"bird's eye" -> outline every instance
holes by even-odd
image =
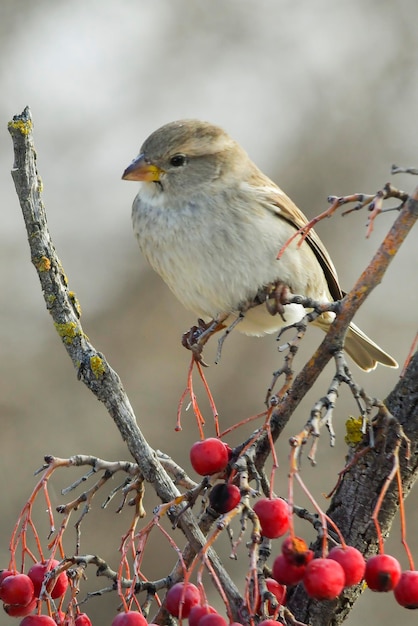
[[[177,154],[170,158],[170,164],[175,167],[179,167],[183,166],[186,162],[186,156],[183,154]]]

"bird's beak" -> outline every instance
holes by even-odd
[[[122,176],[122,180],[127,180],[151,182],[159,181],[162,170],[154,164],[150,163],[145,159],[144,154],[139,154],[125,170]]]

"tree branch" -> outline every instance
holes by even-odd
[[[27,230],[32,263],[37,271],[47,309],[51,315],[56,329],[80,379],[106,407],[128,448],[141,470],[146,481],[151,484],[162,502],[169,502],[179,496],[179,492],[158,460],[154,451],[149,445],[138,426],[134,412],[118,375],[110,366],[103,355],[90,343],[81,326],[79,307],[74,295],[68,288],[68,281],[54,247],[48,228],[46,214],[42,198],[42,184],[36,168],[36,154],[33,141],[33,125],[30,111],[27,106],[22,114],[14,116],[8,127],[14,145],[14,162],[12,174]],[[184,552],[184,561],[188,564],[207,541],[200,529],[192,512],[188,509],[179,518],[179,525],[189,543]],[[236,586],[222,565],[216,553],[211,548],[207,554],[233,606],[241,606],[243,601]],[[172,574],[173,583],[182,576],[181,568],[176,567]]]
[[[418,219],[418,186],[405,204],[373,258],[352,289],[341,302],[341,306],[337,316],[318,348],[296,377],[289,392],[274,411],[271,422],[271,432],[275,442],[302,400],[312,387],[328,362],[337,351],[342,349],[347,328],[358,310],[376,286],[381,282],[386,271],[406,237]],[[257,467],[264,465],[265,458],[269,450],[269,445],[267,435],[263,435],[258,442]]]
[[[378,543],[374,525],[371,518],[376,502],[386,478],[391,471],[393,460],[391,452],[395,448],[398,434],[394,424],[389,424],[383,436],[383,442],[367,452],[345,473],[341,482],[333,497],[327,513],[338,526],[348,544],[357,548],[367,557],[377,552]],[[409,459],[404,455],[400,456],[401,473],[404,497],[408,495],[418,477],[418,352],[412,359],[404,375],[385,401],[386,406],[402,427],[406,436],[410,439],[411,450]],[[336,626],[345,620],[353,605],[363,590],[363,585],[347,589],[335,602],[319,603],[310,600],[300,585],[296,588],[289,600],[289,608],[303,621],[308,620],[312,626]],[[383,536],[387,537],[399,508],[399,496],[395,480],[387,492],[379,517],[379,521]]]

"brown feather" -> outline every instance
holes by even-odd
[[[280,218],[286,221],[298,230],[307,224],[308,220],[304,214],[282,190],[272,181],[258,170],[257,183],[272,189],[269,197],[271,210]],[[310,246],[316,257],[325,275],[330,293],[333,299],[337,300],[341,299],[344,295],[339,284],[337,273],[334,265],[324,245],[317,234],[314,229],[311,229],[305,239],[306,243]]]

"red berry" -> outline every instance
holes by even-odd
[[[34,587],[30,578],[25,574],[16,574],[4,578],[0,586],[0,599],[6,604],[11,604],[9,605],[17,604],[25,606],[31,602],[34,596]]]
[[[383,554],[379,554],[369,558],[366,564],[365,575],[365,579],[368,586],[372,591],[386,592],[394,589],[400,580],[401,574],[401,567],[397,559],[389,555]]]
[[[58,626],[63,626],[65,622],[66,616],[66,615],[63,611],[59,610],[58,610],[54,612],[52,616],[55,622]]]
[[[346,587],[360,583],[364,576],[366,565],[365,559],[359,550],[351,546],[341,547],[343,546],[336,546],[328,553],[328,558],[337,561],[342,567],[344,571],[346,580],[345,585]]]
[[[34,596],[39,597],[45,574],[58,565],[59,561],[54,559],[43,563],[37,562],[29,569],[28,574],[32,581],[34,586]],[[68,586],[68,579],[66,573],[62,572],[56,579],[51,581],[48,585],[48,590],[52,598],[55,599],[64,595]]]
[[[86,613],[81,613],[76,617],[75,622],[75,626],[92,626],[92,623],[90,619]]]
[[[29,615],[20,622],[19,626],[56,626],[56,622],[50,617],[46,615]]]
[[[168,591],[166,597],[166,607],[168,612],[175,617],[179,617],[181,612],[182,618],[187,618],[193,606],[194,606],[200,603],[200,594],[198,589],[194,584],[181,582],[171,587]]]
[[[266,578],[265,582],[268,590],[271,593],[276,597],[278,604],[282,605],[285,603],[286,591],[286,587],[278,582],[272,578]]]
[[[278,605],[282,605],[285,603],[286,591],[286,587],[278,582],[272,578],[266,578],[265,581],[267,589],[270,593],[274,595],[277,601]],[[267,605],[267,613],[270,615],[274,613],[274,610],[271,604],[270,600],[268,600]],[[259,612],[260,607],[262,598],[260,596],[256,611]]]
[[[283,555],[278,555],[273,563],[272,574],[274,579],[282,585],[294,585],[301,581],[304,575],[306,569],[306,565],[297,566],[289,563]]]
[[[342,566],[335,560],[324,558],[316,558],[307,565],[303,579],[303,583],[307,593],[309,596],[318,600],[330,600],[336,598],[341,592],[345,585],[345,575]]]
[[[308,546],[304,539],[294,536],[288,536],[283,542],[281,547],[282,553],[287,562],[297,566],[306,565],[314,558],[314,552],[308,548]]]
[[[4,569],[0,571],[0,585],[5,578],[9,576],[15,575],[17,573],[7,569]]]
[[[190,453],[190,460],[194,470],[201,476],[210,475],[220,472],[228,465],[228,450],[225,444],[220,439],[214,438],[209,438],[194,443],[191,448]]]
[[[408,609],[418,609],[418,571],[414,570],[407,570],[402,573],[400,579],[394,590],[395,600],[402,606]]]
[[[198,626],[199,620],[204,616],[208,614],[212,614],[218,612],[214,608],[208,605],[197,605],[192,607],[188,616],[189,626]]]
[[[261,622],[260,621],[258,626],[277,626],[278,622],[276,620],[270,619],[266,619]]]
[[[276,538],[285,534],[289,527],[289,512],[288,505],[283,499],[279,498],[270,499],[263,498],[256,502],[253,508],[259,519],[263,536],[270,538]]]
[[[204,616],[199,620],[198,625],[199,626],[228,626],[228,624],[226,620],[220,615],[216,613],[212,613],[214,614],[209,614]]]
[[[235,508],[240,501],[241,495],[239,488],[233,484],[227,483],[216,484],[210,491],[209,498],[210,506],[218,513],[223,514]]]
[[[36,607],[37,603],[37,598],[33,598],[27,605],[19,605],[21,604],[10,605],[4,604],[3,607],[5,611],[9,616],[14,617],[24,617],[28,615],[34,611]]]
[[[119,613],[112,621],[112,626],[148,626],[147,621],[144,616],[140,613],[136,611],[128,611],[123,613]]]

